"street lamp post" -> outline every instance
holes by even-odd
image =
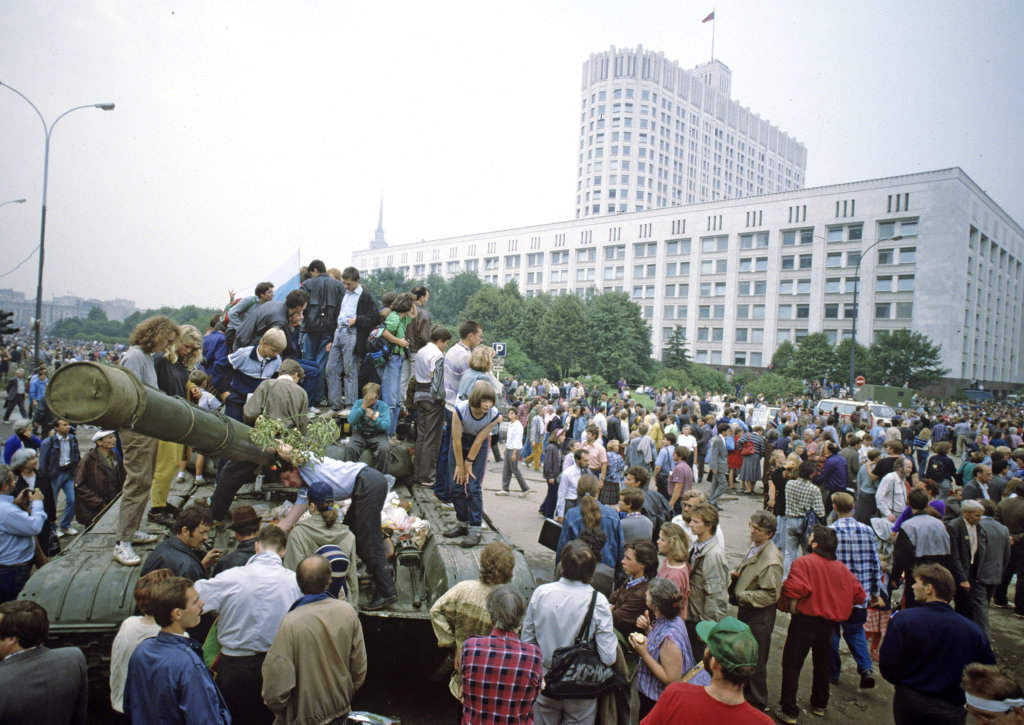
[[[22,198],[23,199],[12,200],[0,203],[0,207],[10,204],[21,204],[26,202],[26,199]]]
[[[848,389],[852,395],[855,382],[855,374],[854,370],[857,328],[857,320],[859,312],[859,292],[860,276],[859,272],[862,261],[867,254],[869,252],[880,243],[898,241],[902,239],[902,235],[895,236],[879,239],[871,244],[861,252],[855,272],[854,301],[854,306],[852,320],[852,330],[849,369]]]
[[[36,113],[42,123],[45,137],[44,166],[39,247],[39,257],[35,314],[35,325],[33,363],[33,369],[37,367],[40,359],[41,335],[41,324],[42,286],[44,263],[44,251],[47,205],[48,167],[50,143],[52,131],[58,122],[67,115],[75,111],[88,108],[96,108],[106,111],[114,110],[115,105],[111,103],[88,104],[71,108],[61,114],[48,126],[42,114],[33,102],[19,91],[0,81],[0,86],[6,87],[27,102]]]

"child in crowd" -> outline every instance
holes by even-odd
[[[381,385],[372,382],[362,386],[363,397],[354,404],[348,417],[351,433],[345,449],[345,459],[349,461],[358,461],[364,450],[370,449],[374,456],[374,468],[384,474],[389,473],[391,448],[387,433],[391,418],[390,408],[381,399]]]
[[[653,522],[643,514],[642,510],[645,500],[645,493],[638,488],[626,488],[621,491],[618,506],[624,539],[642,538],[651,541],[653,534]]]
[[[203,370],[193,370],[189,375],[186,385],[186,390],[190,399],[197,407],[211,412],[219,410],[222,406],[221,401],[206,389],[211,379]],[[197,485],[203,485],[205,481],[204,473],[206,461],[206,457],[202,453],[197,453],[195,467],[196,474],[195,481]],[[183,480],[186,466],[191,456],[191,449],[186,446],[183,452],[183,458],[179,465],[178,480]]]

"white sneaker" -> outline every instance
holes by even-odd
[[[526,489],[528,490],[518,492],[516,495],[521,498],[525,498],[531,493],[532,489]]]
[[[131,543],[127,542],[118,542],[115,546],[113,553],[114,560],[123,565],[128,566],[136,566],[141,564],[141,559],[133,550]]]
[[[78,532],[75,528],[71,527],[62,530],[62,533],[70,536],[74,536],[78,534]]]
[[[63,537],[66,533],[66,531],[62,529],[59,529],[56,533],[57,538]]]
[[[185,480],[185,476],[184,472],[179,471],[176,477],[176,482],[181,482]]]
[[[194,480],[197,485],[201,485],[205,484],[205,478],[202,476],[196,476]]]
[[[158,536],[141,531],[137,531],[132,538],[132,544],[139,544],[141,545],[154,543],[158,540]]]
[[[308,414],[311,415],[315,416],[320,414],[320,410],[318,408],[311,406],[308,410]]]
[[[500,490],[495,492],[496,497],[497,496],[508,496],[510,495],[509,491],[505,490]]]
[[[447,510],[454,510],[454,504],[452,503],[443,502],[439,502],[439,505],[442,509]]]

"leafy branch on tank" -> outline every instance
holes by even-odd
[[[311,421],[305,436],[286,419],[275,419],[261,414],[257,419],[250,433],[250,441],[264,448],[278,449],[283,443],[292,447],[292,462],[299,468],[310,460],[321,461],[325,454],[326,448],[340,438],[340,429],[331,417],[319,417]]]

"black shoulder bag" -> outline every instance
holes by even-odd
[[[584,639],[592,621],[597,595],[596,589],[592,596],[587,614],[572,645],[554,650],[552,664],[545,676],[545,688],[542,693],[546,696],[557,699],[584,698],[595,698],[626,684],[626,678],[601,661],[597,648],[596,635],[588,640]]]

